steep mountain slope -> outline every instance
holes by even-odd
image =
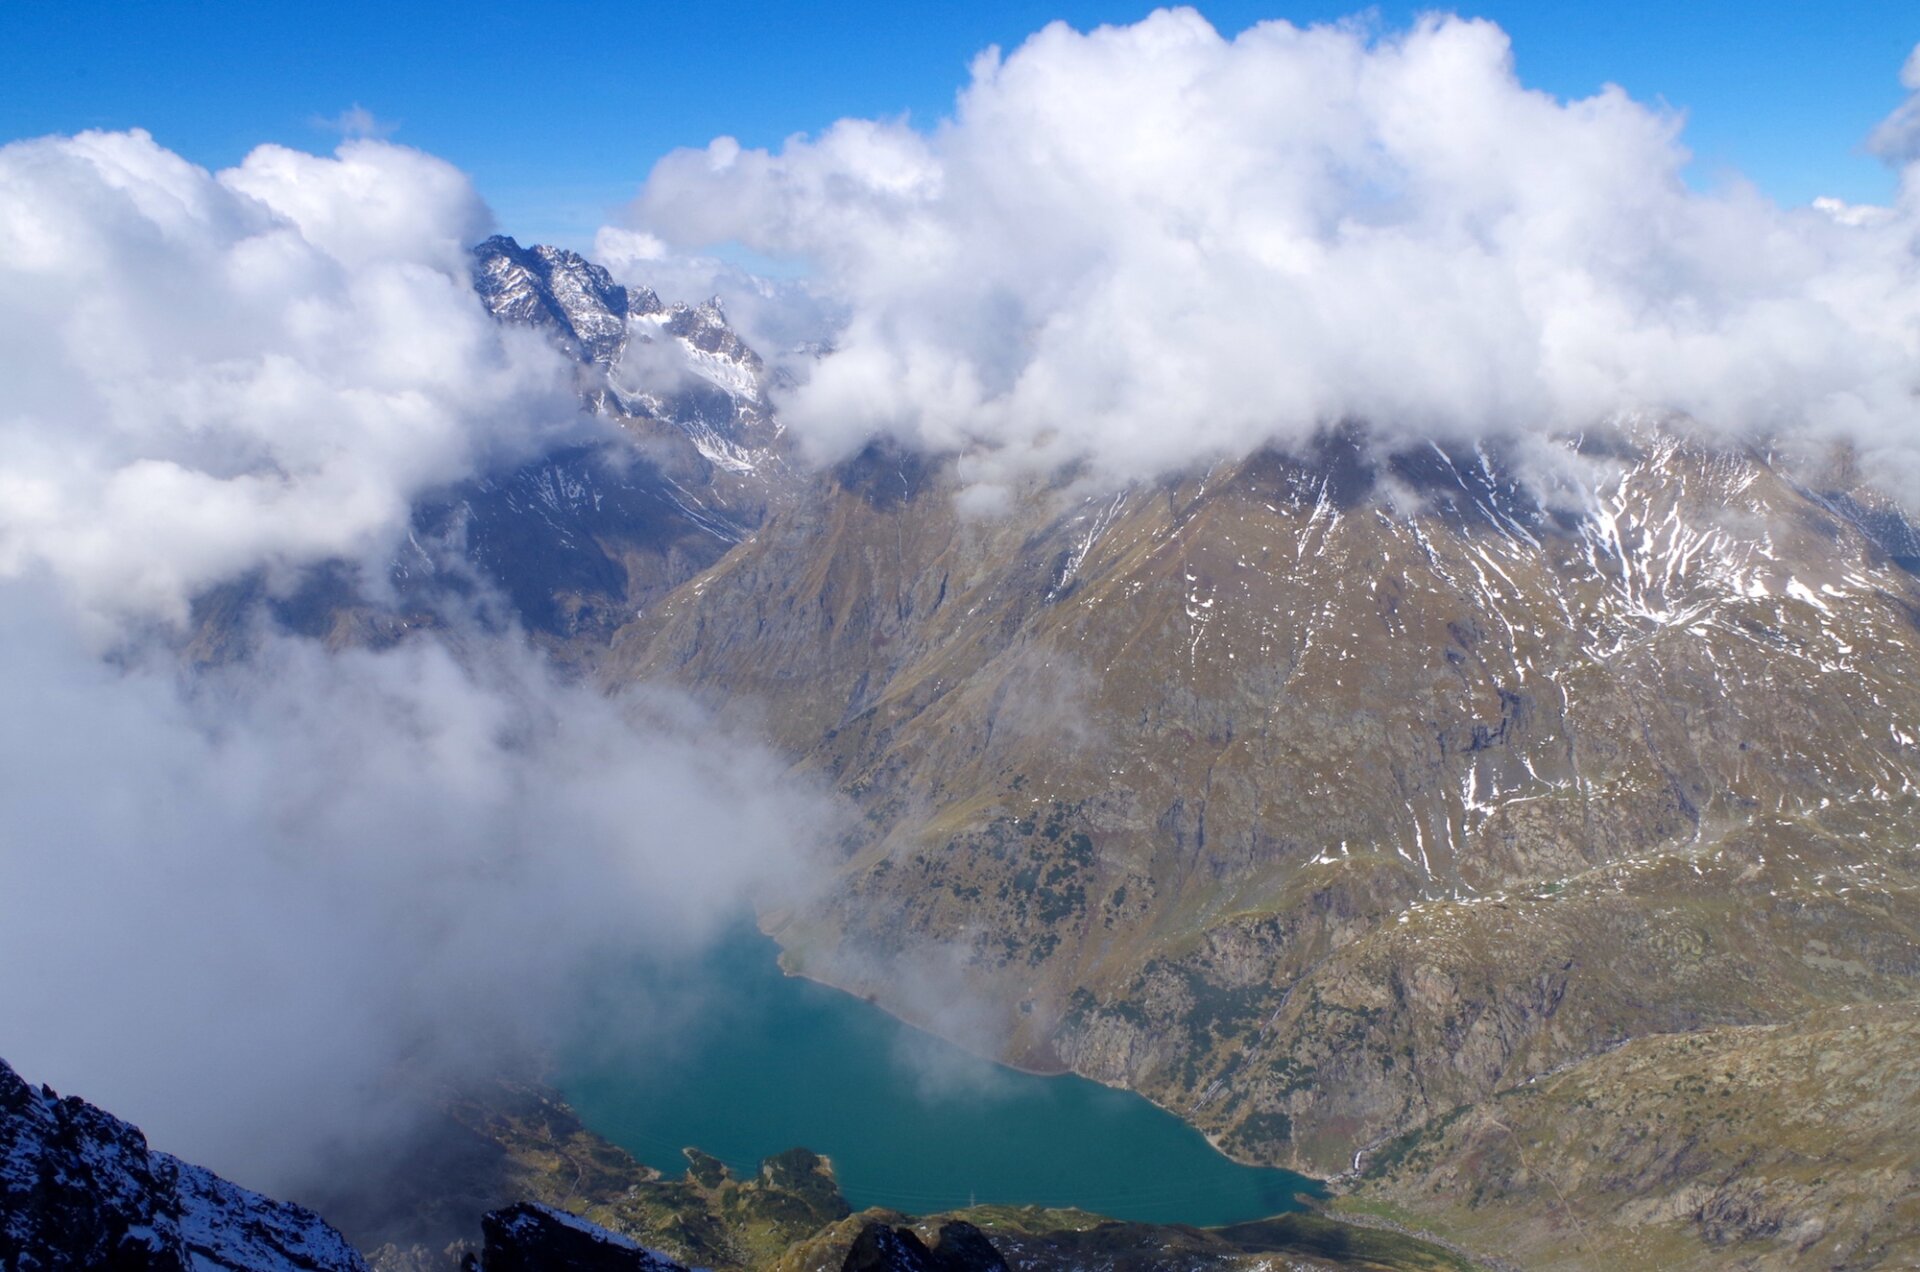
[[[419,597],[470,569],[506,593],[519,620],[555,647],[576,656],[599,646],[621,621],[716,560],[760,523],[786,483],[778,429],[764,396],[761,360],[728,325],[718,303],[665,306],[651,290],[631,291],[576,254],[545,246],[523,249],[510,238],[494,237],[474,248],[476,290],[497,319],[539,328],[578,360],[581,394],[588,409],[625,435],[558,450],[512,472],[491,475],[426,502],[415,514],[414,552],[396,565],[404,594]]]
[[[1370,1162],[1349,1206],[1360,1215],[1387,1205],[1499,1248],[1528,1268],[1589,1267],[1602,1256],[1618,1266],[1676,1268],[1910,1267],[1920,1260],[1920,1149],[1914,1135],[1914,1106],[1920,1099],[1920,1009],[1903,1005],[1827,1007],[1786,1025],[1731,1027],[1640,1040],[1474,1106],[1386,1147]]]
[[[1355,1150],[1641,1035],[1786,1020],[1828,1002],[1899,1000],[1916,994],[1920,588],[1864,527],[1858,503],[1821,497],[1760,452],[1707,449],[1643,420],[1562,457],[1581,477],[1556,508],[1535,501],[1496,456],[1423,449],[1383,458],[1342,437],[1301,458],[1265,454],[1163,486],[1096,495],[1034,490],[1003,517],[963,520],[948,470],[876,448],[830,477],[701,577],[620,633],[608,679],[669,675],[764,719],[781,745],[855,797],[866,815],[827,903],[777,920],[797,963],[935,1028],[959,1029],[931,991],[961,983],[990,1005],[995,1034],[965,1039],[1029,1065],[1072,1069],[1147,1092],[1245,1156],[1330,1173],[1353,1165]]]
[[[658,314],[664,307],[652,291],[633,292],[614,282],[606,270],[567,250],[540,245],[524,249],[511,237],[495,235],[475,247],[475,289],[490,312],[501,320],[543,329],[583,362],[607,367],[616,361],[628,342],[630,317]]]
[[[245,1190],[199,1167],[149,1149],[140,1130],[74,1097],[58,1098],[49,1088],[34,1089],[0,1060],[0,1267],[15,1269],[140,1269],[155,1272],[365,1272],[366,1265],[335,1231],[311,1211]]]

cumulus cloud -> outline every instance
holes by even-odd
[[[592,257],[623,284],[651,288],[667,302],[696,303],[715,296],[722,300],[730,324],[754,349],[777,359],[798,353],[806,356],[828,339],[844,318],[841,306],[804,277],[770,277],[730,260],[677,252],[655,235],[626,227],[604,226],[596,234]]]
[[[1389,437],[1525,435],[1582,427],[1625,408],[1680,412],[1717,431],[1850,437],[1913,469],[1913,409],[1920,322],[1914,251],[1920,204],[1914,185],[1882,216],[1780,208],[1744,184],[1704,194],[1687,186],[1681,118],[1610,89],[1562,102],[1517,80],[1506,35],[1491,23],[1436,16],[1387,34],[1362,21],[1302,28],[1269,21],[1228,40],[1184,8],[1084,34],[1055,23],[1009,55],[981,54],[952,117],[926,133],[898,121],[847,120],[769,153],[724,139],[661,160],[632,210],[637,228],[683,250],[723,241],[800,263],[848,312],[829,357],[794,368],[805,381],[783,398],[784,417],[821,457],[841,456],[879,432],[963,456],[982,481],[1085,461],[1105,479],[1147,476],[1358,418]],[[1882,131],[1882,151],[1903,162],[1907,120],[1911,105]]]
[[[1877,127],[1869,139],[1869,150],[1890,162],[1904,166],[1920,160],[1920,47],[1916,47],[1901,70],[1901,84],[1913,95]]]
[[[823,809],[767,754],[662,693],[612,699],[557,678],[520,637],[459,625],[385,649],[331,651],[251,617],[245,658],[195,672],[180,655],[195,598],[243,575],[290,592],[310,566],[347,560],[377,589],[423,494],[515,463],[599,427],[581,409],[568,362],[535,333],[501,327],[472,293],[468,249],[492,220],[459,171],[408,148],[354,139],[326,158],[265,146],[220,174],[193,166],[138,132],[41,139],[0,148],[0,557],[0,966],[0,1048],[22,1070],[140,1121],[158,1144],[256,1184],[299,1189],[332,1148],[351,1157],[405,1126],[427,1091],[526,1058],[565,1035],[598,969],[648,954],[693,948],[770,891],[789,898],[805,881],[802,850]]]
[[[180,622],[194,593],[248,568],[286,571],[319,559],[385,560],[405,530],[409,503],[421,491],[543,447],[583,424],[561,359],[531,332],[503,330],[472,299],[466,248],[486,232],[491,218],[461,172],[414,150],[367,140],[346,142],[330,159],[262,146],[236,168],[213,175],[136,132],[42,139],[0,149],[0,360],[0,576],[46,575],[103,640],[130,617]]]

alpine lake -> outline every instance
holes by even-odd
[[[1013,1071],[908,1025],[860,998],[781,972],[774,942],[749,928],[730,935],[689,978],[709,991],[688,991],[678,1008],[636,985],[629,998],[616,978],[604,988],[597,1018],[610,1024],[564,1055],[556,1084],[589,1128],[671,1177],[685,1170],[684,1146],[695,1146],[749,1178],[763,1158],[800,1145],[829,1157],[844,1195],[857,1210],[876,1205],[922,1215],[983,1203],[1073,1207],[1119,1219],[1213,1227],[1303,1208],[1298,1197],[1322,1192],[1317,1181],[1288,1171],[1239,1165],[1215,1150],[1199,1132],[1144,1098],[1073,1076],[1042,1076]],[[670,1026],[651,1030],[636,1023],[641,1012]],[[623,1009],[636,1018],[633,1030],[619,1027]]]

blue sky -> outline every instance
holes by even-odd
[[[973,53],[992,42],[1010,46],[1055,17],[1083,26],[1140,18],[1153,5],[1019,0],[961,6],[843,3],[831,7],[570,0],[549,4],[332,2],[99,4],[78,0],[6,0],[0,73],[0,138],[141,125],[167,146],[209,167],[230,164],[263,140],[326,151],[334,139],[322,122],[357,104],[396,126],[393,138],[445,157],[470,172],[508,231],[526,239],[586,243],[665,151],[728,133],[761,146],[849,115],[899,115],[930,125],[949,109]],[[1860,145],[1868,130],[1903,98],[1897,72],[1920,36],[1920,8],[1910,4],[1612,0],[1604,5],[1481,0],[1458,10],[1498,20],[1512,35],[1523,81],[1564,96],[1587,95],[1606,81],[1686,109],[1698,183],[1737,169],[1784,203],[1830,193],[1856,202],[1885,199],[1893,179]],[[1231,2],[1199,6],[1227,34],[1267,16],[1302,22],[1348,15],[1357,4]],[[1387,24],[1406,23],[1418,7],[1391,3],[1376,8]]]

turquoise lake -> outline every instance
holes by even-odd
[[[755,932],[742,932],[725,942],[696,978],[711,989],[675,1013],[635,985],[631,1010],[673,1017],[662,1030],[620,1029],[623,994],[617,979],[605,989],[598,1018],[613,1023],[567,1057],[557,1084],[590,1128],[672,1176],[685,1169],[681,1146],[698,1146],[744,1176],[764,1157],[800,1145],[828,1156],[850,1204],[925,1213],[988,1202],[1077,1207],[1118,1218],[1209,1226],[1249,1220],[1300,1207],[1295,1194],[1319,1192],[1316,1182],[1291,1172],[1237,1165],[1213,1149],[1198,1132],[1143,1098],[1072,1076],[1044,1077],[1008,1070],[913,1028],[860,999],[780,972],[773,942]]]

